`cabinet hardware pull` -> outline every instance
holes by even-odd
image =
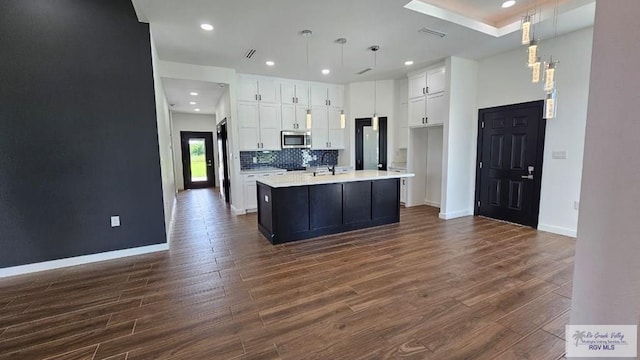
[[[257,102],[258,98],[258,96],[256,93],[255,95],[255,99]]]
[[[259,95],[259,99],[261,102],[261,95]]]
[[[429,92],[429,88],[427,85],[426,90],[427,95]]]

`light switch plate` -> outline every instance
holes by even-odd
[[[120,225],[120,217],[118,216],[111,216],[111,227],[119,227]]]
[[[269,203],[267,202],[269,202],[269,197],[270,196],[266,195],[264,197],[265,202]]]
[[[559,150],[555,151],[552,151],[552,159],[567,159],[567,151],[565,150]]]

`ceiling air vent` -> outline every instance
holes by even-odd
[[[256,50],[254,49],[249,49],[245,55],[245,56],[247,59],[251,59],[254,54],[255,54]]]
[[[417,31],[420,33],[423,33],[427,35],[433,36],[441,38],[445,37],[446,35],[445,33],[441,32],[425,27]]]
[[[361,75],[367,72],[372,70],[372,68],[368,68],[364,69],[358,72],[357,75]]]

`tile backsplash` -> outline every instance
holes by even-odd
[[[320,150],[298,149],[284,149],[279,151],[240,151],[240,158],[241,170],[245,170],[254,169],[262,167],[276,167],[289,170],[294,170],[309,166],[326,165],[338,165],[338,150]],[[324,160],[322,164],[320,162],[324,154]],[[254,157],[256,161],[254,164]]]

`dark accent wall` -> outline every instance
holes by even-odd
[[[130,0],[1,0],[0,8],[0,268],[69,257],[162,243],[166,242],[149,30],[148,25],[138,22]],[[120,215],[122,227],[110,228],[110,215]]]
[[[276,167],[288,170],[297,170],[303,167],[322,165],[338,165],[339,150],[321,150],[299,149],[284,149],[280,151],[244,151],[240,152],[240,158],[241,170],[248,170],[263,167]],[[323,155],[325,156],[323,164],[320,164]],[[253,162],[254,156],[256,159],[256,163]]]

